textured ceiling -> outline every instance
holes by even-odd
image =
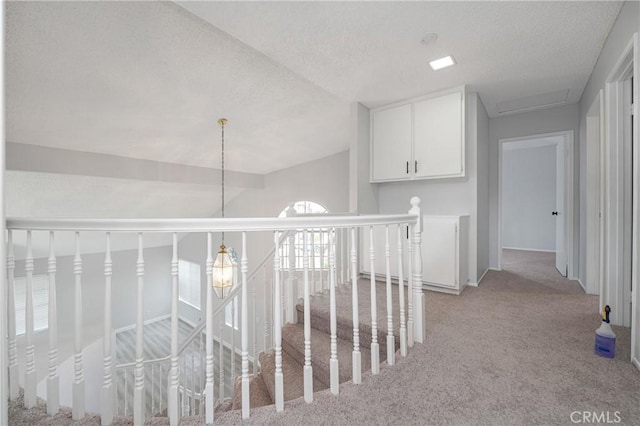
[[[348,145],[348,105],[279,64],[171,3],[143,2],[10,2],[6,4],[6,87],[7,141],[201,166],[218,167],[221,135],[217,119],[223,116],[230,120],[226,130],[226,168],[245,172],[266,173],[345,150]]]
[[[490,116],[497,116],[496,103],[559,90],[570,90],[567,103],[578,102],[603,44],[623,3],[619,2],[546,1],[542,2],[416,2],[178,2],[185,8],[345,101],[357,101],[372,107],[464,84],[480,94]],[[458,63],[455,67],[436,72],[429,70],[428,61],[452,54]],[[424,45],[420,41],[429,32],[438,33],[436,43]]]
[[[349,147],[349,103],[358,101],[372,107],[463,84],[478,92],[491,116],[497,116],[496,104],[569,89],[567,103],[577,103],[610,28],[622,5],[618,2],[187,2],[13,2],[5,3],[5,67],[6,137],[8,142],[206,167],[219,167],[220,135],[216,120],[223,115],[230,120],[226,130],[227,170],[264,174],[342,151]],[[7,172],[7,216],[55,217],[209,217],[220,208],[216,186],[39,172]],[[436,73],[427,68],[428,61],[449,54],[454,55],[459,65]],[[82,252],[102,251],[104,235],[85,236],[82,243]],[[59,255],[73,252],[73,235],[60,235],[57,241]],[[37,232],[33,239],[37,257],[46,255],[47,234]],[[114,236],[114,249],[135,248],[135,236]],[[165,236],[145,238],[145,246],[166,245]],[[425,46],[419,42],[429,31],[439,34],[436,42]],[[24,255],[24,234],[16,235],[17,256]],[[242,190],[237,187],[227,189],[228,200]]]
[[[348,149],[350,102],[359,101],[371,107],[463,84],[479,93],[491,116],[496,116],[496,103],[568,89],[568,104],[577,102],[621,4],[616,2],[199,2],[179,3],[137,2],[7,2],[6,7],[6,99],[7,141],[215,168],[219,163],[219,129],[215,121],[222,115],[231,120],[227,129],[227,169],[264,174]],[[459,65],[437,72],[430,71],[426,62],[447,54],[454,55]],[[425,46],[419,42],[428,31],[439,34],[436,42]]]

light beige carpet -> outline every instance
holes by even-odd
[[[616,360],[603,359],[593,354],[594,330],[599,326],[598,297],[584,295],[577,283],[561,278],[548,260],[536,253],[518,253],[510,260],[507,252],[502,272],[489,271],[478,288],[468,288],[459,296],[426,292],[427,343],[413,347],[407,358],[397,357],[397,366],[382,366],[380,375],[363,374],[363,384],[357,385],[347,382],[341,385],[339,397],[326,390],[316,393],[310,405],[299,399],[286,402],[284,412],[276,413],[273,405],[253,409],[248,424],[310,425],[315,424],[360,425],[541,425],[570,424],[573,411],[618,412],[623,424],[637,424],[640,417],[640,372],[629,362],[630,336],[628,329],[613,327],[618,335]],[[12,403],[11,414],[12,424],[71,424],[70,420],[59,417],[54,420],[18,409]],[[239,411],[230,411],[216,416],[216,424],[242,424]],[[187,418],[181,424],[203,424],[203,418]],[[168,424],[167,418],[153,418],[147,424]],[[367,286],[360,286],[361,304],[365,303]],[[86,424],[98,424],[93,419]]]

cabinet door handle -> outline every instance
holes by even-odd
[[[418,163],[416,159],[414,167],[414,173],[417,173],[417,165]]]
[[[406,164],[406,173],[409,174],[409,161],[407,161]]]

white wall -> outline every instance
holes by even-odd
[[[579,237],[580,244],[579,248],[580,260],[579,278],[584,284],[586,280],[586,190],[586,129],[587,113],[600,90],[604,89],[606,80],[633,34],[640,30],[640,3],[636,1],[627,1],[623,6],[610,32],[587,83],[581,98],[579,106],[579,154],[580,186],[579,190],[580,198],[580,204],[579,209],[581,218],[585,218],[580,224]]]
[[[574,136],[578,134],[578,117],[579,109],[578,105],[568,105],[560,107],[522,113],[495,118],[489,120],[489,157],[490,165],[489,169],[490,235],[490,264],[493,269],[498,267],[498,173],[498,141],[502,139],[531,136],[536,135],[570,130],[574,131]],[[578,203],[579,199],[575,196],[574,205],[574,235],[578,235],[579,219]],[[575,237],[574,248],[574,271],[578,271],[578,239]],[[578,194],[578,168],[574,167],[575,172],[574,181],[575,186],[574,193]],[[576,151],[580,145],[574,143]],[[578,158],[577,151],[574,158]]]
[[[349,153],[345,151],[331,156],[268,174],[264,176],[264,189],[248,189],[226,203],[225,213],[226,217],[275,217],[291,203],[301,200],[313,201],[322,205],[333,213],[343,213],[349,210]],[[180,240],[178,249],[179,257],[201,264],[203,310],[206,297],[205,275],[206,245],[206,233],[188,235]],[[249,272],[253,271],[256,265],[273,246],[273,232],[252,232],[247,234],[247,251]],[[264,311],[264,301],[263,278],[262,273],[256,280],[256,297],[260,304],[254,310],[261,321]],[[198,311],[187,305],[180,304],[179,310],[182,317],[194,323],[200,322],[202,318],[202,311]],[[236,249],[241,256],[241,236],[237,233],[226,233],[225,244]],[[220,242],[220,234],[213,234],[213,247],[216,252]],[[267,274],[274,270],[271,262],[267,267]],[[217,298],[213,298],[216,307],[220,303]],[[250,296],[253,290],[253,283],[250,283]],[[236,342],[240,343],[240,336],[238,332]],[[253,342],[252,334],[249,342]]]
[[[350,190],[350,205],[349,211],[361,214],[376,214],[378,211],[378,185],[370,183],[370,110],[359,103],[352,103],[350,107],[351,116],[350,117],[352,131],[350,138],[350,180],[349,184]]]
[[[516,142],[503,145],[502,228],[502,248],[512,248],[551,251],[555,251],[556,241],[556,219],[550,213],[556,209],[556,145],[552,145],[533,147],[522,147],[523,143]],[[512,147],[513,144],[520,144],[520,147]]]
[[[489,119],[484,105],[478,96],[477,111],[477,199],[477,278],[479,281],[490,266],[489,209],[489,173],[490,169],[489,160]]]

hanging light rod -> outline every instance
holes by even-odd
[[[232,288],[233,284],[233,265],[231,259],[224,243],[224,232],[222,232],[221,244],[212,268],[212,286],[217,296],[221,299],[225,298]],[[221,208],[222,218],[225,218],[225,194],[224,189],[225,185],[224,140],[224,128],[228,121],[226,118],[219,118],[218,123],[221,127],[221,142],[222,146],[221,161],[221,196],[222,206]]]

